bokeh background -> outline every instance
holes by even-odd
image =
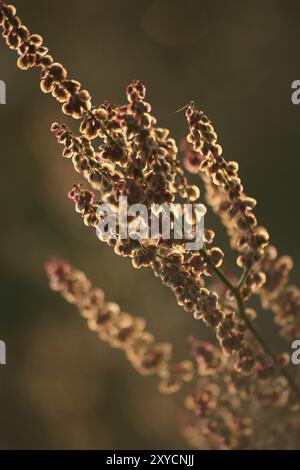
[[[43,268],[44,261],[51,255],[63,256],[87,273],[94,283],[105,290],[108,299],[118,302],[124,310],[147,317],[149,329],[161,340],[173,341],[176,358],[181,359],[188,355],[187,336],[192,333],[202,338],[212,339],[211,333],[178,308],[172,294],[147,270],[134,270],[128,260],[118,257],[96,238],[94,231],[84,228],[66,195],[73,183],[80,181],[69,162],[61,159],[61,151],[49,130],[52,121],[68,122],[56,102],[39,91],[37,71],[22,72],[16,68],[16,55],[0,40],[0,78],[7,84],[7,104],[0,107],[1,151],[0,189],[1,221],[0,265],[1,269],[0,338],[7,343],[7,366],[0,366],[0,449],[23,448],[118,449],[182,448],[186,446],[178,431],[182,407],[183,393],[170,397],[159,395],[155,378],[141,378],[128,364],[121,352],[99,342],[73,308],[49,290]],[[269,229],[273,243],[295,259],[294,282],[299,276],[299,235],[300,107],[291,103],[291,82],[300,78],[300,60],[298,51],[300,40],[300,3],[295,0],[236,1],[170,0],[87,0],[83,2],[67,0],[15,0],[15,4],[23,21],[34,32],[42,34],[56,60],[63,62],[72,77],[80,80],[91,93],[96,104],[108,99],[112,104],[125,102],[124,88],[132,79],[138,78],[147,84],[149,101],[162,126],[170,127],[176,139],[186,135],[186,126],[183,112],[166,117],[193,99],[206,111],[214,122],[227,159],[238,160],[247,193],[258,199],[257,212],[260,222]],[[273,347],[281,351],[282,345],[274,333],[271,313],[261,312],[259,323]],[[217,242],[227,253],[227,269],[234,269],[233,256],[229,253],[224,231],[219,228]],[[215,218],[209,215],[206,219],[206,226],[217,226]]]

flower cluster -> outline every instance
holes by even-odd
[[[235,309],[222,307],[217,294],[203,287],[203,281],[201,275],[210,275],[213,266],[218,266],[222,258],[222,252],[216,248],[209,249],[205,253],[191,256],[189,262],[185,263],[183,253],[171,251],[169,246],[167,253],[165,246],[146,245],[137,240],[128,239],[122,240],[113,239],[104,240],[114,248],[115,254],[131,257],[133,266],[139,268],[148,266],[152,268],[156,276],[161,278],[162,282],[174,292],[178,303],[186,312],[192,312],[197,320],[202,319],[208,327],[215,329],[216,336],[225,354],[235,357],[234,365],[237,370],[244,374],[249,374],[255,371],[259,374],[265,367],[266,362],[264,353],[259,346],[247,332],[243,321],[237,315]],[[86,225],[96,227],[99,219],[93,193],[75,185],[68,195],[75,203],[76,211],[81,213]]]
[[[12,5],[7,5],[1,2],[0,7],[0,23],[3,29],[2,35],[6,40],[7,45],[12,49],[17,50],[19,57],[17,64],[20,69],[25,70],[30,68],[37,67],[41,69],[41,88],[43,92],[52,94],[62,105],[63,112],[77,119],[82,117],[91,107],[90,95],[87,91],[81,89],[81,84],[77,81],[68,79],[66,69],[59,63],[54,62],[52,56],[48,54],[48,48],[43,45],[43,38],[39,35],[30,33],[26,26],[22,25],[20,18],[16,14],[16,8]]]
[[[232,247],[240,252],[237,261],[238,266],[245,269],[246,274],[241,291],[242,295],[245,300],[249,298],[252,292],[261,288],[266,280],[265,274],[257,267],[264,254],[264,250],[268,243],[268,232],[262,227],[258,227],[256,218],[252,211],[256,204],[256,200],[245,195],[244,189],[238,174],[238,164],[234,161],[227,162],[222,155],[222,148],[217,142],[217,135],[210,120],[203,112],[196,109],[192,102],[187,108],[186,115],[189,127],[189,134],[186,139],[192,146],[193,150],[200,155],[199,159],[194,159],[197,168],[201,174],[203,173],[206,186],[206,195],[208,202],[220,216],[222,221],[227,228],[232,242]],[[187,166],[188,170],[191,163]]]
[[[281,439],[284,432],[295,424],[289,394],[287,380],[277,375],[270,380],[256,381],[251,376],[243,377],[233,372],[230,364],[211,343],[202,342],[191,337],[192,355],[196,366],[198,377],[198,383],[192,392],[187,395],[185,402],[188,412],[182,431],[191,446],[202,449],[215,449],[219,450],[236,449],[256,449],[265,448],[268,441],[268,448],[276,448],[279,430]],[[261,417],[271,420],[270,428],[267,432],[261,428]],[[277,413],[276,418],[285,415],[285,421],[278,423],[274,418]],[[277,435],[274,429],[278,426]],[[286,444],[291,447],[291,441]]]
[[[45,266],[51,289],[58,292],[70,303],[76,305],[81,315],[87,320],[89,329],[96,332],[101,340],[107,342],[113,347],[123,350],[131,364],[140,374],[145,375],[157,374],[160,379],[159,389],[164,393],[172,393],[178,391],[184,383],[192,380],[194,374],[192,362],[187,360],[172,364],[172,347],[170,343],[162,343],[156,342],[154,336],[145,329],[146,323],[142,317],[135,317],[122,311],[116,303],[106,302],[104,293],[101,289],[93,287],[91,282],[84,273],[74,268],[65,260],[57,259],[50,259]]]
[[[101,194],[101,199],[116,203],[124,186],[124,178],[121,172],[117,170],[113,164],[107,160],[103,159],[95,151],[90,140],[82,134],[76,138],[73,133],[65,124],[52,123],[51,130],[55,135],[59,143],[64,145],[63,157],[71,159],[76,172],[81,173],[94,189],[98,190]]]
[[[263,309],[271,309],[275,315],[275,323],[281,327],[281,334],[289,342],[300,336],[300,291],[297,286],[289,284],[289,274],[293,266],[292,259],[288,256],[279,256],[276,248],[268,243],[269,236],[265,228],[257,225],[252,210],[257,202],[253,199],[246,196],[237,173],[232,174],[228,169],[232,164],[238,170],[238,165],[234,162],[227,163],[222,156],[222,149],[216,142],[217,137],[208,118],[198,111],[191,105],[186,112],[190,128],[188,139],[189,144],[183,144],[185,168],[192,173],[199,173],[204,181],[206,190],[206,201],[219,216],[228,233],[232,248],[240,252],[237,262],[238,266],[244,268],[244,273],[241,279],[241,292],[245,300],[254,292],[260,296]],[[245,210],[253,219],[253,224],[243,224],[246,219],[244,215]],[[235,188],[232,193],[232,179]]]
[[[288,256],[283,256],[279,257],[276,248],[270,245],[266,251],[263,259],[261,263],[261,268],[266,276],[266,282],[263,287],[259,292],[263,308],[272,310],[275,314],[274,319],[276,324],[280,326],[282,336],[291,343],[295,339],[300,337],[300,290],[297,286],[289,284],[289,273],[293,266],[292,259]]]
[[[157,121],[151,114],[151,105],[145,101],[147,88],[135,79],[126,89],[127,105],[112,107],[107,101],[98,107],[92,106],[89,93],[81,91],[79,82],[67,80],[67,72],[61,64],[55,63],[47,52],[36,49],[37,58],[32,65],[42,67],[42,90],[50,93],[63,104],[63,112],[81,119],[79,136],[75,137],[66,125],[53,124],[52,129],[60,143],[64,145],[63,157],[72,159],[74,168],[86,178],[93,188],[99,191],[101,199],[95,199],[94,193],[77,184],[69,193],[69,197],[74,201],[77,212],[81,214],[86,225],[96,227],[98,223],[97,206],[104,200],[116,205],[121,195],[127,197],[129,204],[137,202],[145,204],[174,202],[176,194],[193,202],[200,196],[198,188],[188,183],[177,157],[178,149],[168,130],[157,127]],[[155,243],[139,240],[105,239],[119,255],[131,257],[134,267],[150,266],[154,272],[174,293],[179,304],[187,311],[213,328],[224,352],[235,357],[235,368],[245,374],[260,370],[265,362],[263,350],[245,328],[245,316],[238,318],[238,305],[231,304],[229,311],[217,294],[205,287],[205,278],[219,273],[224,254],[218,247],[206,247],[213,242],[214,234],[212,230],[205,230],[205,248],[196,254],[190,253],[184,244],[185,240],[165,240],[161,238]],[[238,229],[238,244],[243,253],[237,261],[248,269],[241,291],[242,298],[248,297],[251,290],[260,288],[266,277],[253,267],[261,257],[268,238],[265,231],[256,227],[256,221],[252,211],[254,201],[244,195],[242,186],[237,174],[238,166],[235,162],[227,162],[223,159],[221,147],[216,143],[217,136],[207,117],[191,103],[186,112],[190,128],[188,141],[195,146],[189,162],[196,161],[199,169],[212,177],[214,186],[224,190],[229,199],[225,213],[234,221],[234,227]],[[2,1],[0,5],[1,21],[5,35],[9,31],[16,35],[21,25],[14,7],[5,5]],[[22,57],[28,53],[26,48],[16,48]],[[22,43],[26,45],[32,35],[28,32]],[[39,59],[43,51],[48,59],[45,63]],[[100,146],[96,149],[93,141],[100,138]],[[89,97],[85,102],[79,96]],[[195,158],[199,151],[201,158]]]
[[[200,174],[205,185],[207,202],[220,217],[228,232],[232,249],[238,252],[237,265],[244,270],[239,280],[231,279],[221,270],[225,255],[219,247],[212,245],[216,233],[205,228],[203,248],[195,252],[186,247],[186,239],[164,238],[161,230],[156,240],[97,236],[113,248],[117,255],[129,257],[134,268],[149,267],[174,294],[179,305],[213,330],[221,349],[193,340],[193,354],[198,370],[199,384],[186,400],[186,405],[193,415],[192,423],[186,426],[185,433],[190,443],[202,448],[243,448],[260,446],[251,439],[258,433],[251,418],[261,412],[267,420],[269,409],[290,409],[296,398],[300,399],[300,392],[286,367],[289,360],[288,356],[274,354],[253,324],[257,313],[244,304],[254,292],[260,295],[263,308],[271,309],[284,337],[290,341],[300,334],[300,290],[289,283],[289,274],[292,264],[290,257],[278,257],[276,249],[268,243],[269,236],[265,228],[259,226],[253,211],[256,201],[246,195],[238,171],[238,163],[224,159],[213,125],[205,114],[190,103],[186,111],[189,130],[187,141],[180,147],[185,153],[183,164],[189,172]],[[96,229],[101,219],[97,208],[104,202],[116,208],[121,197],[126,196],[129,205],[140,203],[150,208],[152,204],[171,204],[183,199],[192,204],[201,197],[198,187],[189,183],[179,158],[177,145],[167,129],[159,127],[146,98],[146,88],[139,80],[132,81],[126,89],[127,103],[115,107],[106,101],[97,107],[93,105],[89,92],[83,89],[78,81],[69,78],[66,69],[52,58],[39,35],[31,34],[16,15],[16,9],[0,0],[0,22],[7,45],[19,53],[18,65],[21,69],[38,68],[41,72],[41,90],[50,94],[62,105],[62,112],[80,121],[77,135],[65,124],[54,123],[51,128],[59,143],[63,145],[63,157],[71,160],[74,168],[91,186],[92,191],[76,183],[68,194],[85,225]],[[122,312],[116,304],[105,302],[103,291],[93,287],[85,275],[64,261],[55,259],[47,263],[46,268],[52,289],[60,292],[66,300],[76,305],[91,329],[112,346],[123,350],[131,364],[142,374],[157,374],[160,380],[160,391],[171,393],[193,378],[193,367],[190,361],[171,363],[171,344],[157,343],[152,335],[145,330],[145,321]],[[225,289],[216,291],[210,279],[218,278]],[[299,428],[299,424],[286,418],[283,425]],[[277,431],[269,426],[270,442]]]

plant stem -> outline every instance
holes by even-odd
[[[248,271],[245,267],[244,270],[240,279],[238,282],[237,286],[240,290],[241,288],[242,286],[243,288],[243,285],[246,279],[248,272]]]
[[[211,263],[204,247],[200,252],[205,258],[207,262],[212,268],[215,273],[219,278],[229,289],[236,300],[238,308],[238,313],[253,336],[260,345],[264,352],[276,363],[276,356],[252,321],[248,317],[245,312],[245,306],[244,301],[241,295],[240,290],[242,284],[240,281],[236,287],[229,281],[223,271],[216,267]],[[282,374],[286,379],[297,398],[300,402],[300,391],[292,376],[286,367],[282,366],[280,370]]]

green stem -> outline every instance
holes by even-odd
[[[276,357],[274,353],[265,340],[259,331],[248,317],[245,312],[245,305],[242,296],[241,296],[239,283],[237,287],[232,284],[227,278],[225,274],[218,268],[213,265],[209,259],[206,252],[205,248],[200,251],[203,255],[208,263],[212,268],[215,273],[224,284],[228,287],[235,298],[237,303],[239,316],[241,317],[248,329],[256,340],[259,343],[266,355],[270,356],[273,361],[276,362]],[[300,402],[300,391],[292,376],[289,371],[285,367],[281,367],[280,370],[283,376],[284,376],[297,397]]]
[[[242,286],[243,288],[243,286],[248,274],[248,271],[245,267],[244,270],[240,279],[241,280],[239,280],[237,285],[238,289],[241,289]]]

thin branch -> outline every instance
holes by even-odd
[[[219,278],[230,290],[232,294],[235,298],[237,303],[238,309],[238,313],[253,336],[260,345],[264,352],[276,363],[276,356],[252,321],[248,317],[245,312],[245,305],[240,292],[240,287],[235,287],[227,278],[223,271],[216,267],[211,262],[208,257],[205,249],[199,250],[203,255],[212,268],[215,273]],[[286,379],[297,398],[300,402],[300,391],[297,385],[289,371],[284,366],[280,368],[282,374]]]

